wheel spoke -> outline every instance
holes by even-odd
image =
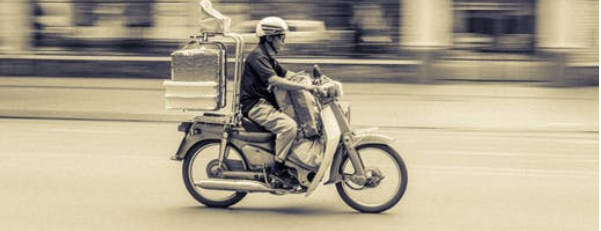
[[[219,162],[218,160],[220,143],[210,143],[202,146],[188,156],[184,164],[184,177],[188,190],[196,200],[208,206],[225,207],[236,203],[244,197],[245,193],[241,193],[232,191],[202,189],[195,184],[204,180],[219,178]],[[243,161],[242,157],[237,151],[232,148],[229,148],[229,152],[228,159],[231,160]],[[225,161],[225,165],[220,168],[225,170],[229,169]]]
[[[211,176],[206,173],[213,171],[217,168],[218,161],[216,161],[219,155],[219,145],[215,145],[208,145],[200,149],[195,153],[196,157],[191,163],[191,165],[189,169],[190,173],[190,177],[192,182],[197,182],[208,179],[215,178]],[[235,192],[224,191],[216,190],[209,190],[196,187],[195,189],[199,194],[208,199],[218,201],[222,201],[227,200],[235,196]]]
[[[343,161],[342,170],[344,182],[337,184],[338,191],[346,203],[358,210],[364,212],[380,212],[390,208],[399,201],[406,187],[406,170],[404,164],[396,152],[387,146],[379,145],[367,145],[357,149],[360,157],[365,167],[365,171],[367,179],[366,185],[358,185],[349,180],[356,171],[355,171],[349,157]]]

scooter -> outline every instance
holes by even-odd
[[[183,161],[182,171],[184,183],[189,193],[199,202],[209,207],[229,207],[241,201],[249,193],[270,193],[274,195],[304,194],[309,197],[320,185],[335,185],[338,193],[345,203],[357,211],[368,213],[379,213],[390,209],[400,201],[407,187],[408,176],[406,166],[398,152],[392,147],[393,139],[383,135],[375,134],[373,129],[353,130],[349,122],[350,116],[344,112],[340,105],[338,96],[319,95],[318,100],[322,108],[319,115],[323,125],[323,153],[320,164],[316,167],[309,167],[293,159],[286,160],[287,174],[283,177],[274,177],[267,172],[274,163],[274,135],[241,115],[239,98],[240,70],[237,69],[234,78],[233,114],[215,114],[207,113],[180,124],[178,130],[185,134],[172,160]],[[237,53],[236,68],[240,68],[242,59]],[[317,67],[314,72],[317,77],[323,75]],[[325,180],[326,172],[329,177]]]

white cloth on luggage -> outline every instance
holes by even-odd
[[[200,4],[201,9],[199,22],[200,26],[200,31],[206,33],[216,33],[221,34],[228,33],[230,29],[231,25],[231,18],[225,16],[213,8],[211,2],[208,0],[203,0]]]

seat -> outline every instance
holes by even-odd
[[[270,132],[252,132],[246,131],[242,129],[237,129],[239,130],[234,130],[231,134],[231,138],[240,140],[251,143],[264,143],[273,142],[275,138],[274,134]]]
[[[246,131],[251,132],[270,132],[264,128],[260,125],[251,120],[246,117],[243,116],[242,119],[242,125]]]
[[[271,142],[275,139],[275,135],[254,122],[246,117],[242,117],[242,128],[238,128],[234,130],[231,134],[231,138],[253,143],[264,143]]]

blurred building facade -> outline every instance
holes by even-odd
[[[249,20],[256,20],[267,16],[276,15],[289,19],[306,20],[317,20],[325,22],[327,30],[342,31],[352,34],[340,42],[352,43],[358,47],[357,52],[388,52],[408,47],[441,47],[460,50],[470,50],[486,52],[531,52],[539,48],[598,48],[598,0],[379,0],[371,1],[351,0],[311,1],[289,0],[215,0],[214,7],[231,17],[234,25]],[[49,44],[66,46],[72,43],[99,40],[151,40],[163,41],[184,40],[190,35],[196,33],[198,8],[195,0],[2,0],[3,9],[2,48],[26,49]],[[9,42],[18,37],[22,44]],[[383,49],[360,49],[371,46]]]
[[[359,56],[404,58],[408,54],[413,58],[428,60],[452,57],[496,57],[500,59],[535,59],[541,56],[554,57],[562,62],[575,62],[598,66],[598,23],[599,7],[598,0],[373,0],[369,1],[359,0],[213,0],[213,7],[232,19],[232,26],[273,15],[292,20],[309,20],[323,22],[325,26],[319,34],[325,38],[321,44],[308,44],[319,49],[307,49],[301,46],[298,50],[289,52],[291,56],[304,51],[304,55],[325,56]],[[198,0],[0,0],[0,53],[20,53],[30,51],[41,51],[91,49],[95,52],[111,51],[128,52],[128,47],[143,46],[135,52],[164,48],[169,51],[197,32],[197,24],[199,11]]]

